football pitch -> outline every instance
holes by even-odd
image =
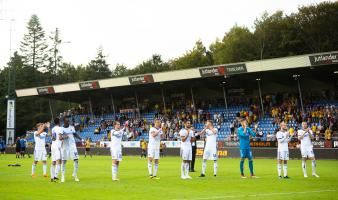
[[[219,159],[217,177],[213,177],[213,162],[209,160],[205,179],[200,177],[201,159],[197,159],[195,168],[198,172],[190,173],[192,180],[180,180],[180,165],[181,161],[179,157],[165,157],[161,159],[158,174],[161,180],[152,180],[148,178],[146,160],[135,156],[124,156],[119,169],[119,175],[120,181],[114,183],[111,179],[111,160],[109,156],[80,157],[79,176],[80,182],[75,182],[71,177],[73,166],[72,160],[67,163],[66,178],[66,183],[55,183],[42,176],[42,166],[40,162],[37,166],[37,177],[33,178],[30,175],[33,158],[15,159],[15,155],[0,155],[0,200],[15,199],[23,200],[28,199],[36,200],[43,199],[69,199],[73,200],[82,199],[114,199],[118,200],[129,199],[152,199],[169,200],[192,199],[202,200],[223,199],[314,199],[338,199],[338,160],[317,160],[317,169],[320,179],[310,176],[306,179],[302,177],[301,160],[290,160],[288,167],[290,179],[277,179],[276,160],[270,159],[254,159],[254,170],[259,179],[240,179],[239,174],[239,159],[223,158]],[[7,164],[19,163],[22,167],[8,167]],[[308,175],[311,175],[311,163],[307,161]],[[246,175],[248,175],[248,165],[247,160],[245,164]],[[48,161],[48,175],[50,161]]]

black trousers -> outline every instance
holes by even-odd
[[[190,164],[190,170],[194,170],[195,163],[196,153],[196,145],[194,146],[192,146],[192,160]]]

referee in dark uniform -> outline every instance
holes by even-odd
[[[197,145],[196,141],[200,139],[200,135],[196,135],[195,138],[196,136],[196,140],[195,140],[191,143],[192,147],[192,159],[190,163],[190,172],[195,172],[194,165],[195,167],[195,163],[196,153]]]

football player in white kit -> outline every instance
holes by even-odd
[[[158,167],[160,156],[160,145],[161,137],[163,134],[162,129],[164,128],[164,124],[163,123],[161,128],[161,122],[159,119],[155,119],[154,122],[154,126],[150,128],[149,133],[148,153],[148,161],[147,168],[148,166],[149,177],[152,179],[159,179],[157,176]],[[154,168],[152,163],[153,162],[154,159]]]
[[[125,127],[121,129],[120,122],[118,121],[114,121],[114,130],[113,128],[110,132],[111,136],[111,141],[110,148],[112,160],[112,180],[114,181],[118,181],[117,174],[120,160],[121,162],[122,160],[122,140],[124,133],[125,135],[126,128],[128,125],[128,120],[125,124]]]
[[[311,140],[314,138],[312,130],[308,128],[307,122],[302,122],[302,129],[300,130],[298,130],[298,138],[301,142],[300,149],[301,149],[302,161],[302,168],[304,177],[307,178],[306,165],[306,160],[309,159],[312,161],[312,175],[315,177],[319,178],[319,177],[316,173],[316,163],[315,156],[313,150],[313,145]]]
[[[63,130],[61,126],[60,128],[60,120],[59,118],[55,118],[54,121],[54,125],[55,125],[52,129],[52,136],[51,155],[51,159],[52,161],[50,169],[51,177],[51,182],[56,181],[58,181],[58,175],[60,171],[61,165],[61,147],[62,141],[60,140],[61,134],[62,136]]]
[[[77,183],[79,180],[77,176],[78,166],[78,161],[79,157],[76,145],[74,136],[75,137],[81,140],[83,139],[77,134],[75,129],[74,126],[73,126],[69,124],[69,119],[65,116],[63,119],[64,126],[63,124],[61,138],[62,142],[61,149],[61,157],[62,161],[61,170],[61,183],[65,182],[65,173],[67,160],[73,160],[74,162],[74,167],[72,176]]]
[[[192,159],[192,148],[191,141],[195,139],[193,129],[189,120],[188,120],[184,123],[185,127],[181,129],[179,133],[181,140],[181,149],[180,151],[182,160],[181,167],[181,179],[192,179],[189,175],[189,166]]]
[[[42,161],[43,163],[43,176],[46,177],[47,177],[47,162],[46,164],[47,157],[46,146],[45,148],[46,142],[46,135],[47,137],[46,129],[48,129],[48,133],[50,134],[50,124],[48,123],[39,123],[36,125],[37,131],[34,132],[34,139],[35,143],[34,154],[34,161],[32,165],[32,177],[34,177],[36,176],[35,172],[36,166],[39,161]]]
[[[218,165],[217,162],[218,157],[217,152],[217,139],[218,129],[213,126],[213,122],[211,120],[207,120],[205,127],[202,131],[198,133],[199,135],[204,134],[206,135],[206,144],[204,149],[202,167],[202,171],[200,177],[205,177],[205,173],[207,164],[207,160],[213,160],[214,162],[214,175],[216,178]]]
[[[287,172],[287,163],[289,159],[289,152],[288,143],[289,143],[291,139],[290,134],[288,131],[286,123],[284,121],[280,123],[280,129],[277,133],[276,136],[278,144],[277,159],[278,165],[277,163],[278,176],[281,180],[282,176],[281,175],[282,168],[282,164],[283,164],[284,178],[288,179],[289,178]]]

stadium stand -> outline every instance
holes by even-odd
[[[89,114],[82,114],[77,110],[72,109],[60,114],[60,117],[66,116],[70,116],[74,125],[76,126],[83,138],[89,138],[94,142],[109,140],[109,132],[112,128],[112,123],[115,119],[124,122],[129,119],[130,132],[123,140],[148,140],[148,130],[155,118],[161,118],[167,125],[166,136],[166,140],[177,140],[178,132],[184,119],[189,119],[193,121],[195,129],[198,131],[203,129],[205,120],[213,120],[215,126],[219,128],[218,141],[230,141],[237,140],[236,133],[236,117],[246,117],[252,127],[257,125],[258,136],[253,140],[264,141],[274,140],[274,135],[278,127],[279,122],[283,120],[287,121],[288,127],[292,128],[295,133],[303,119],[306,119],[318,137],[324,138],[327,128],[330,132],[337,130],[336,126],[338,109],[338,101],[319,100],[306,105],[304,114],[302,115],[297,104],[296,99],[292,100],[284,101],[278,106],[271,106],[266,108],[267,113],[263,116],[259,116],[260,112],[257,105],[243,105],[229,106],[227,110],[223,107],[213,107],[205,109],[197,109],[195,113],[187,110],[175,110],[164,115],[155,111],[142,113],[138,116],[134,112],[120,113],[106,113],[99,116],[92,116]],[[28,136],[28,142],[33,142],[33,136]]]

